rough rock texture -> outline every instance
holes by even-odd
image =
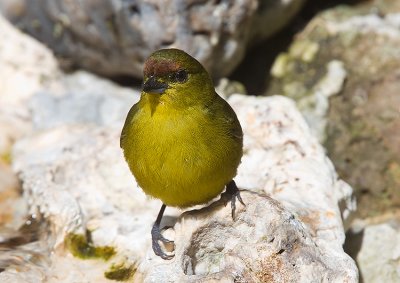
[[[400,268],[399,264],[400,258],[400,212],[389,212],[383,215],[365,220],[358,220],[352,225],[352,229],[348,233],[349,241],[346,238],[346,247],[352,257],[357,260],[357,264],[360,270],[360,280],[365,283],[374,282],[399,282],[400,274]]]
[[[10,23],[0,16],[0,35],[4,43],[0,45],[0,159],[8,163],[12,157],[10,152],[12,143],[25,135],[29,135],[34,130],[53,127],[67,123],[86,122],[96,123],[100,125],[111,124],[116,121],[124,119],[134,99],[138,97],[138,92],[127,88],[121,88],[106,80],[102,80],[93,75],[82,71],[64,75],[59,69],[57,62],[51,52],[46,47],[15,29]]]
[[[344,232],[343,224],[354,209],[351,188],[337,177],[334,168],[291,100],[282,97],[258,98],[233,95],[229,101],[237,112],[245,133],[245,155],[238,174],[237,183],[242,189],[246,207],[238,205],[237,221],[232,222],[229,206],[224,207],[224,200],[217,200],[206,206],[183,212],[168,208],[163,223],[175,227],[166,231],[167,236],[176,240],[175,259],[166,262],[154,256],[150,246],[150,229],[160,206],[159,201],[148,199],[137,186],[123,158],[118,142],[123,121],[129,108],[138,98],[138,91],[122,88],[84,72],[64,75],[56,67],[51,69],[48,87],[32,74],[35,83],[26,96],[15,105],[27,113],[27,129],[24,138],[15,144],[11,160],[15,171],[23,184],[24,196],[28,201],[32,217],[20,230],[17,235],[9,235],[0,230],[0,282],[114,282],[107,278],[120,278],[135,282],[196,281],[210,281],[218,279],[235,282],[265,280],[280,282],[344,282],[357,282],[358,276],[354,261],[343,252]],[[11,81],[20,75],[19,68],[10,68],[8,74]],[[72,240],[74,234],[85,235],[87,243]],[[109,249],[111,258],[99,252]],[[73,255],[92,258],[86,261]],[[10,99],[10,90],[2,99]],[[12,65],[14,58],[10,56],[7,62]],[[25,38],[19,32],[14,37]],[[8,102],[1,107],[13,105]]]
[[[142,76],[142,64],[151,52],[157,49],[173,46],[186,50],[204,63],[215,77],[221,77],[230,73],[244,56],[247,46],[252,42],[264,39],[283,27],[300,9],[305,0],[278,0],[268,1],[248,0],[222,1],[206,0],[186,1],[174,0],[164,1],[142,0],[137,1],[111,0],[95,1],[91,0],[79,1],[48,0],[44,1],[32,0],[20,0],[16,1],[1,1],[0,8],[5,15],[24,30],[49,45],[66,65],[79,66],[108,76],[125,75]]]
[[[400,276],[400,269],[399,265],[400,255],[400,224],[398,219],[389,222],[366,227],[363,232],[363,243],[360,251],[357,257],[358,264],[363,277],[364,282],[399,282]]]
[[[18,183],[12,174],[8,172],[10,181],[0,178],[0,201],[1,205],[0,216],[7,227],[14,228],[11,230],[0,227],[0,270],[7,268],[7,272],[0,273],[0,282],[76,282],[84,279],[88,282],[104,282],[104,271],[110,267],[101,261],[88,261],[74,260],[69,251],[63,248],[57,248],[60,242],[64,240],[63,228],[54,224],[67,225],[66,220],[60,220],[45,214],[42,221],[30,220],[21,228],[17,230],[28,213],[37,218],[41,216],[41,212],[51,209],[56,215],[59,208],[72,218],[77,211],[69,209],[67,204],[68,200],[64,194],[55,194],[54,199],[46,199],[49,203],[38,209],[36,201],[28,191],[24,190],[24,199],[20,199],[18,187],[9,187],[10,184]],[[84,124],[88,125],[112,125],[121,123],[134,100],[138,99],[139,91],[118,87],[114,84],[84,72],[79,72],[69,75],[63,75],[56,83],[56,87],[39,91],[27,101],[25,106],[30,114],[30,132],[24,134],[30,134],[34,131],[38,132],[68,125]],[[52,149],[46,150],[49,142],[56,142],[63,146],[62,140],[72,143],[61,150],[69,152],[68,147],[75,143],[67,138],[74,136],[74,131],[65,130],[62,137],[43,134],[41,142],[44,151],[35,152],[32,160],[27,160],[26,164],[37,161],[41,164],[43,155],[51,160],[60,158]],[[109,161],[104,161],[104,171],[110,170]],[[90,148],[95,142],[89,138],[86,145]],[[0,177],[9,171],[3,170],[0,165]],[[54,267],[54,273],[47,270],[48,266]],[[72,180],[80,177],[63,176]],[[21,146],[25,149],[30,147],[29,143]],[[124,181],[131,186],[132,179]],[[30,211],[27,211],[26,202],[30,205]],[[2,192],[2,183],[6,186]],[[64,203],[67,207],[58,207]],[[88,166],[85,161],[81,166]],[[18,273],[14,272],[13,268],[18,269]],[[44,180],[36,180],[39,184]],[[70,203],[76,203],[73,198]],[[96,176],[88,177],[90,180]],[[158,208],[154,207],[155,213]],[[81,154],[80,159],[85,155]]]
[[[45,274],[34,266],[48,266],[47,256],[53,249],[53,240],[48,240],[46,221],[37,222],[41,215],[31,206],[32,215],[28,218],[28,208],[29,196],[21,197],[20,181],[10,167],[13,157],[11,151],[13,143],[24,136],[28,136],[35,131],[67,124],[83,123],[81,122],[103,125],[109,125],[124,118],[131,104],[138,96],[138,92],[130,89],[118,87],[111,83],[84,72],[65,75],[60,71],[56,60],[50,51],[40,43],[19,31],[0,16],[0,33],[2,40],[0,47],[0,272],[9,266],[18,266],[19,273],[17,280],[12,272],[2,274],[1,282],[43,282]],[[93,283],[97,280],[88,280]],[[61,253],[67,253],[63,249]]]
[[[0,49],[0,244],[0,271],[3,266],[3,257],[7,253],[6,242],[13,237],[14,244],[22,239],[15,230],[24,223],[27,211],[27,201],[21,198],[21,190],[19,181],[10,167],[12,156],[11,151],[13,142],[31,131],[30,113],[27,106],[29,100],[35,92],[44,87],[48,87],[52,80],[59,74],[55,59],[49,50],[35,40],[15,29],[10,23],[0,16],[0,36],[1,40]],[[18,257],[10,257],[14,260],[18,261]]]
[[[23,224],[26,215],[27,209],[27,205],[25,201],[21,197],[21,190],[20,186],[19,181],[9,166],[9,164],[5,164],[0,159],[0,236],[2,233],[1,228],[6,226],[9,228],[16,229]]]
[[[148,200],[138,188],[123,159],[118,140],[122,122],[101,126],[87,124],[59,126],[18,142],[14,151],[14,167],[23,181],[25,194],[31,202],[32,208],[38,207],[43,216],[50,224],[52,238],[50,250],[55,246],[56,252],[47,256],[47,265],[34,267],[20,275],[15,266],[9,266],[6,272],[0,273],[0,279],[17,280],[31,272],[36,279],[44,277],[50,282],[70,282],[75,280],[94,282],[109,282],[103,277],[105,272],[118,266],[132,269],[130,280],[140,282],[183,282],[223,280],[227,282],[246,282],[270,280],[274,282],[357,282],[358,276],[354,261],[343,252],[344,232],[342,219],[346,220],[350,211],[355,210],[350,187],[338,178],[331,164],[291,100],[282,97],[256,98],[234,95],[229,100],[237,112],[245,133],[245,155],[236,181],[240,187],[248,190],[242,192],[246,207],[238,205],[237,221],[232,222],[229,206],[225,206],[223,200],[216,201],[208,206],[184,213],[168,208],[164,223],[175,227],[166,231],[167,236],[176,240],[175,257],[172,261],[165,261],[155,256],[150,248],[150,230],[160,205],[158,200]],[[116,255],[106,262],[99,260],[85,261],[72,257],[65,248],[64,238],[68,232],[81,233],[89,229],[94,245],[115,247]],[[82,111],[81,116],[85,122],[86,114]],[[66,99],[74,100],[73,94]]]
[[[139,97],[139,91],[132,89],[120,87],[115,84],[91,74],[83,71],[79,71],[71,74],[65,75],[57,82],[58,86],[57,91],[50,89],[42,90],[32,97],[28,104],[31,115],[32,123],[35,130],[49,129],[68,124],[86,124],[107,125],[120,124],[133,104]]]
[[[354,7],[341,6],[322,13],[310,22],[289,49],[288,53],[282,54],[275,63],[272,73],[274,76],[268,94],[282,93],[295,99],[302,110],[309,119],[310,123],[321,136],[336,167],[340,176],[355,188],[358,201],[358,212],[361,217],[375,215],[400,206],[400,195],[398,191],[400,184],[400,95],[400,48],[400,7],[398,1],[378,0]],[[330,81],[329,87],[317,92],[322,81]],[[320,123],[322,111],[327,120]],[[327,103],[329,94],[338,94],[329,97],[329,107]]]
[[[324,252],[317,248],[304,226],[293,214],[286,210],[276,201],[268,197],[246,191],[241,194],[247,207],[238,209],[238,216],[235,222],[231,220],[229,206],[225,206],[225,201],[216,202],[204,209],[188,212],[182,215],[175,226],[176,259],[172,261],[164,261],[150,254],[138,268],[138,282],[142,279],[146,282],[211,282],[217,281],[232,282],[317,282],[325,280],[333,282],[354,282],[357,274],[353,271],[349,272],[348,268],[352,265],[350,259],[333,260],[324,256]],[[336,262],[342,267],[344,272],[340,272]]]
[[[315,66],[308,66],[314,58],[318,49],[318,45],[307,40],[299,40],[293,44],[287,53],[280,54],[276,60],[271,71],[272,75],[275,79],[272,83],[267,93],[269,95],[276,93],[280,93],[295,99],[300,110],[305,117],[311,129],[321,142],[324,142],[327,137],[325,132],[327,121],[326,117],[329,109],[329,97],[339,93],[342,89],[346,76],[346,71],[342,62],[334,59],[321,65]],[[297,71],[301,68],[305,68],[300,72]]]
[[[14,28],[10,23],[0,16],[0,36],[2,43],[0,46],[0,159],[10,159],[10,152],[13,141],[30,131],[30,114],[26,106],[30,97],[39,90],[44,88],[48,88],[51,83],[59,74],[58,66],[55,59],[49,50],[35,40],[25,35]]]

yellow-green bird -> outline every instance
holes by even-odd
[[[241,126],[235,113],[226,101],[216,93],[211,78],[203,66],[195,59],[180,49],[164,49],[154,52],[146,61],[144,67],[144,77],[141,98],[129,111],[121,134],[120,145],[130,169],[139,185],[147,195],[160,199],[163,203],[152,229],[152,246],[155,254],[169,260],[174,255],[164,254],[158,242],[173,243],[161,236],[160,223],[166,206],[171,206],[183,208],[208,202],[220,194],[225,189],[231,195],[232,217],[234,217],[235,203],[236,197],[242,204],[238,188],[233,180],[242,157],[243,137]]]

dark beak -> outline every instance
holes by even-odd
[[[154,76],[152,76],[146,80],[143,85],[142,90],[143,91],[147,93],[162,94],[168,88],[168,84],[158,81],[156,77]]]

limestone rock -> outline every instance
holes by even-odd
[[[400,54],[399,50],[400,38],[399,26],[400,18],[400,7],[398,2],[388,0],[380,1],[376,0],[353,7],[340,6],[326,11],[314,18],[298,36],[287,52],[279,56],[272,69],[273,78],[267,94],[284,94],[295,99],[311,126],[325,144],[329,155],[342,178],[354,187],[359,204],[358,213],[360,217],[374,216],[397,207],[400,203],[398,188],[400,184],[399,142],[400,116],[399,112],[400,102],[400,86],[399,82],[400,70]]]
[[[54,127],[61,125],[85,122],[102,125],[108,125],[124,119],[134,99],[138,97],[138,92],[131,89],[119,87],[106,80],[102,80],[96,76],[83,71],[76,72],[71,74],[64,74],[60,71],[56,60],[50,51],[40,43],[19,31],[0,16],[0,34],[4,42],[0,47],[0,157],[3,161],[10,162],[11,156],[11,145],[18,139],[36,130]]]
[[[234,95],[228,99],[237,113],[244,130],[245,153],[237,177],[238,186],[246,190],[242,192],[246,206],[237,205],[237,221],[232,221],[229,206],[225,206],[225,199],[214,201],[205,206],[199,206],[184,213],[168,208],[163,223],[174,227],[166,231],[166,236],[176,241],[175,258],[168,262],[155,256],[150,245],[150,230],[160,205],[160,201],[148,199],[137,186],[123,158],[119,145],[119,136],[123,121],[100,125],[85,122],[48,128],[37,134],[18,142],[14,149],[14,167],[23,181],[25,193],[30,201],[32,211],[38,208],[40,213],[49,224],[48,229],[53,240],[44,242],[45,264],[30,266],[27,271],[19,274],[17,265],[9,266],[5,272],[0,273],[0,281],[9,278],[16,280],[30,274],[42,274],[50,282],[86,281],[109,282],[105,277],[112,269],[129,270],[129,280],[136,282],[183,282],[223,280],[227,282],[269,280],[276,282],[358,282],[358,273],[353,260],[343,251],[344,233],[343,223],[354,208],[350,187],[338,178],[331,163],[291,100],[283,97],[258,98]],[[90,231],[93,245],[113,247],[117,253],[106,262],[97,259],[86,261],[73,257],[66,248],[65,237],[70,233],[84,233],[86,229]]]
[[[27,211],[27,205],[25,201],[21,197],[21,188],[18,180],[14,173],[11,169],[9,165],[4,163],[5,162],[0,161],[0,234],[2,237],[2,227],[7,227],[11,229],[16,229],[20,227],[24,222]]]
[[[24,61],[14,65],[13,56],[6,57],[7,74],[15,89],[19,87],[17,77],[33,80],[32,87],[12,98],[13,91],[3,92],[1,107],[13,105],[25,113],[27,126],[24,138],[17,141],[12,154],[13,166],[23,184],[24,196],[28,202],[32,217],[17,234],[9,236],[1,231],[1,242],[10,245],[0,252],[0,282],[109,282],[119,276],[130,281],[164,282],[168,280],[186,281],[241,280],[271,280],[277,282],[308,282],[312,281],[357,282],[357,270],[352,259],[343,252],[344,228],[351,212],[355,209],[351,188],[338,178],[333,167],[291,100],[282,97],[258,98],[234,95],[229,98],[241,121],[245,135],[245,154],[237,176],[237,183],[242,189],[246,207],[238,205],[237,220],[232,222],[229,206],[224,206],[224,198],[184,212],[168,208],[163,223],[174,227],[165,233],[176,241],[175,259],[166,262],[154,256],[150,243],[150,230],[160,205],[159,201],[147,198],[137,186],[123,158],[118,142],[123,121],[129,108],[138,98],[138,91],[122,88],[84,72],[66,75],[59,71],[51,54],[43,48],[49,67],[42,70],[49,77],[44,82],[39,79],[41,73],[25,73],[25,69],[36,71],[37,60],[29,67],[23,67]],[[86,235],[86,242],[74,247],[70,237],[75,234]],[[112,256],[106,260],[93,250],[104,246]],[[91,260],[83,260],[71,254],[92,251]],[[8,26],[11,34],[20,40],[25,37]]]
[[[138,268],[138,281],[153,282],[213,282],[217,281],[228,282],[319,282],[327,278],[332,282],[356,282],[358,276],[350,259],[337,257],[334,261],[319,249],[306,228],[294,215],[284,208],[276,200],[248,191],[243,191],[242,196],[246,206],[238,208],[238,215],[236,221],[232,221],[230,207],[225,205],[227,200],[221,200],[201,210],[187,212],[181,216],[175,226],[176,258],[171,261],[165,261],[155,256],[150,252],[147,257]],[[339,265],[344,272],[339,272]],[[353,266],[352,271],[348,269]]]
[[[31,117],[27,105],[30,98],[39,90],[44,87],[48,87],[58,74],[57,63],[49,50],[35,40],[19,31],[0,15],[0,35],[1,39],[0,50],[0,244],[0,271],[11,262],[20,262],[20,256],[21,252],[9,253],[12,245],[20,242],[25,236],[16,231],[26,221],[27,201],[21,197],[22,192],[18,178],[9,166],[12,160],[11,150],[14,142],[31,131]]]
[[[350,242],[346,239],[347,249],[352,257],[356,259],[360,272],[360,277],[363,282],[398,282],[400,277],[400,268],[398,263],[400,259],[400,233],[399,211],[393,211],[382,215],[364,220],[358,220],[353,224],[351,229],[348,233]]]
[[[62,76],[58,82],[58,88],[56,92],[52,89],[46,89],[39,92],[28,103],[29,109],[32,114],[32,121],[35,130],[40,130],[54,128],[68,124],[80,124],[107,125],[120,124],[125,119],[126,115],[134,101],[138,101],[139,91],[129,88],[119,87],[114,83],[100,78],[84,71],[79,71],[71,74],[66,74]]]
[[[2,39],[2,44],[0,44],[0,158],[10,153],[12,143],[31,129],[30,116],[27,105],[30,97],[39,90],[50,85],[53,80],[57,77],[59,73],[55,59],[49,50],[35,40],[24,34],[13,27],[13,26],[0,15],[0,36]]]
[[[142,76],[142,64],[151,52],[161,48],[176,47],[185,50],[200,60],[210,71],[214,77],[221,77],[230,73],[238,64],[244,56],[247,46],[251,43],[262,40],[273,34],[287,24],[303,5],[304,0],[285,0],[263,1],[252,0],[218,1],[205,0],[187,1],[174,0],[160,1],[140,0],[136,1],[110,0],[95,1],[91,0],[79,1],[45,1],[20,0],[16,1],[1,1],[0,10],[17,25],[52,48],[65,65],[79,66],[95,72],[110,76],[125,75]]]

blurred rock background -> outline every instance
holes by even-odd
[[[54,56],[42,45],[26,35],[16,34],[9,23],[0,17],[0,157],[0,223],[2,227],[0,249],[8,253],[15,248],[15,238],[20,239],[17,246],[35,243],[37,236],[22,238],[17,227],[38,231],[33,220],[25,221],[27,215],[32,212],[28,194],[21,198],[20,182],[28,179],[16,169],[12,170],[14,143],[42,131],[80,123],[116,127],[137,97],[144,59],[154,50],[173,46],[184,49],[203,62],[220,86],[220,90],[227,95],[246,89],[248,94],[261,96],[284,95],[293,99],[304,116],[314,134],[324,146],[340,177],[352,186],[357,200],[357,211],[345,221],[346,236],[345,251],[351,255],[358,265],[361,282],[400,282],[400,121],[400,0],[344,1],[257,0],[247,1],[157,1],[153,0],[73,1],[0,0],[0,11],[15,26],[44,44],[53,51]],[[23,262],[42,261],[34,251],[41,248],[36,246],[17,258]]]
[[[173,46],[185,50],[202,61],[213,76],[218,78],[230,74],[244,58],[247,47],[273,35],[290,21],[302,7],[304,0],[275,1],[210,1],[206,0],[184,1],[175,0],[161,1],[136,0],[66,1],[51,1],[11,0],[3,6],[6,16],[22,29],[48,45],[62,61],[64,67],[81,67],[97,73],[109,76],[129,75],[141,78],[143,61],[155,50]]]

